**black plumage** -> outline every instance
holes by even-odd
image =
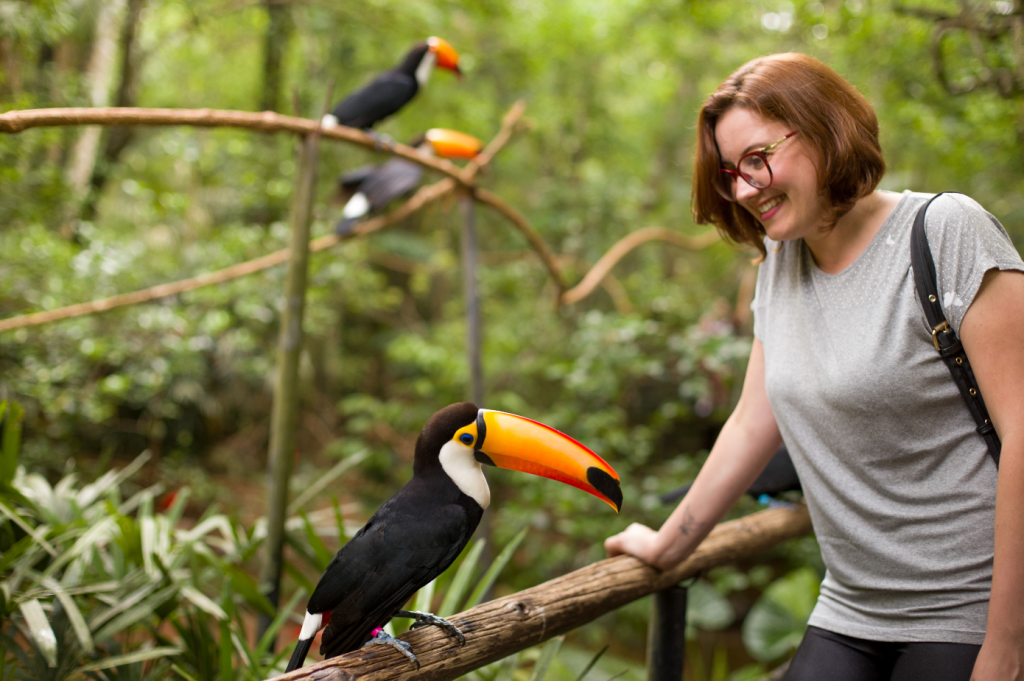
[[[442,469],[438,456],[440,448],[452,438],[458,429],[477,420],[477,407],[470,403],[458,403],[439,411],[424,428],[416,444],[413,478],[372,516],[365,526],[340,549],[321,578],[309,601],[307,611],[313,613],[331,611],[330,620],[322,636],[321,653],[328,658],[359,648],[370,639],[373,630],[386,624],[415,592],[441,574],[463,550],[480,522],[483,510],[478,503],[461,491]]]
[[[364,87],[350,94],[334,107],[331,113],[337,120],[338,124],[359,128],[367,129],[399,110],[415,97],[420,87],[416,77],[416,71],[429,49],[427,43],[417,43],[407,54],[399,65],[381,74]]]
[[[340,235],[348,235],[366,213],[379,211],[392,201],[414,190],[421,182],[424,173],[423,166],[404,159],[396,157],[376,166],[363,166],[340,177],[338,181],[343,190],[353,191],[364,196],[366,210],[355,216],[343,217],[336,225],[335,232]]]

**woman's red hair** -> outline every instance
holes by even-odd
[[[698,138],[692,194],[692,211],[697,224],[714,224],[730,241],[755,247],[765,256],[764,228],[754,216],[738,204],[726,200],[714,189],[721,162],[715,138],[715,128],[720,117],[733,107],[746,108],[769,120],[781,122],[800,133],[797,139],[817,153],[819,190],[829,206],[831,227],[850,210],[857,200],[871,193],[884,174],[885,165],[878,139],[878,120],[870,104],[854,87],[830,68],[812,57],[795,52],[762,57],[748,62],[727,78],[702,106],[698,120]]]

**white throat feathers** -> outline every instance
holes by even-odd
[[[432,72],[436,64],[436,55],[432,50],[428,50],[425,54],[415,72],[415,78],[419,87],[424,87],[429,79]]]
[[[439,459],[443,470],[462,492],[476,501],[485,511],[488,507],[490,502],[490,491],[480,463],[475,458],[473,449],[453,440],[448,442],[441,448]]]

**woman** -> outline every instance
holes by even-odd
[[[787,674],[787,680],[964,679],[1024,679],[1024,265],[999,223],[968,197],[945,194],[929,206],[926,225],[947,317],[964,344],[1003,447],[998,472],[949,373],[932,344],[910,272],[910,229],[917,210],[930,195],[877,191],[884,169],[876,116],[865,99],[830,68],[803,54],[780,54],[753,60],[731,75],[705,103],[700,113],[693,200],[696,221],[713,223],[733,241],[758,248],[762,254],[754,303],[754,340],[742,394],[689,493],[658,532],[637,523],[605,541],[609,555],[631,554],[663,570],[684,560],[752,482],[784,438],[793,457],[828,571],[807,633]]]

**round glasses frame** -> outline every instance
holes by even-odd
[[[763,189],[769,187],[773,180],[772,170],[768,162],[768,157],[778,145],[800,132],[792,131],[780,140],[763,148],[752,150],[741,156],[736,165],[736,169],[719,168],[719,173],[724,173],[729,177],[718,176],[719,180],[716,184],[716,188],[722,197],[731,202],[737,202],[735,188],[738,179],[742,178],[746,183],[757,189]],[[763,182],[749,173],[745,173],[739,170],[743,165],[745,159],[759,158],[767,171],[767,182]]]

